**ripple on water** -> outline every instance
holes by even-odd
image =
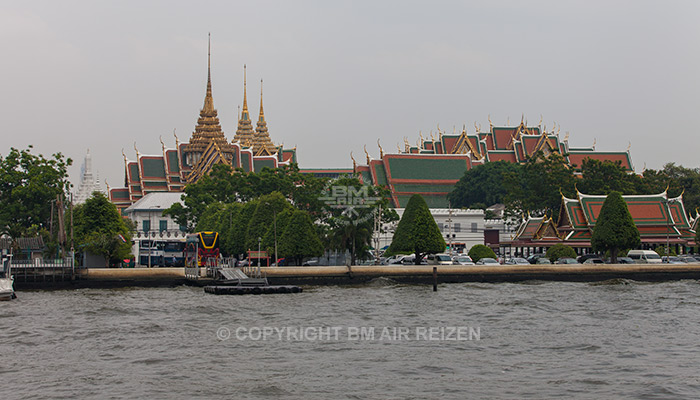
[[[436,294],[430,285],[404,285],[382,277],[363,285],[337,287],[315,286],[295,295],[255,296],[210,296],[193,287],[100,290],[92,289],[22,292],[21,300],[4,304],[0,318],[3,390],[17,398],[57,397],[78,398],[164,397],[185,399],[220,397],[267,398],[435,398],[695,398],[700,388],[695,368],[700,354],[697,310],[700,286],[697,281],[645,283],[623,280],[589,283],[564,283],[554,282],[441,284]],[[347,327],[377,327],[469,326],[480,329],[480,340],[454,342],[421,340],[347,340]],[[340,327],[338,340],[240,340],[235,337],[236,328],[267,327]],[[215,336],[220,326],[229,328],[233,337],[223,341]]]

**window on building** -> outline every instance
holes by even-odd
[[[477,223],[471,223],[471,232],[474,233],[478,232],[478,228]]]
[[[444,224],[442,223],[438,223],[438,227],[440,231],[444,231]]]
[[[453,232],[458,233],[461,231],[461,224],[459,223],[455,223],[453,226]]]
[[[160,220],[159,223],[159,231],[162,232],[167,231],[167,220]]]
[[[187,231],[187,226],[185,225],[180,225],[179,227],[180,231],[184,232]]]
[[[150,232],[150,220],[143,220],[143,232]]]

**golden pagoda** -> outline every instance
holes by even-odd
[[[262,79],[261,81],[261,87],[260,108],[259,117],[253,141],[253,151],[255,155],[271,155],[277,152],[277,148],[273,143],[269,135],[267,125],[264,114],[263,108]]]

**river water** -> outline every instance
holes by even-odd
[[[303,293],[256,296],[214,296],[194,287],[59,290],[18,292],[19,299],[0,304],[0,384],[3,399],[63,398],[287,398],[310,399],[353,398],[359,399],[452,398],[536,399],[555,398],[596,399],[700,399],[700,283],[693,281],[646,283],[619,280],[600,283],[539,282],[486,284],[476,283],[440,285],[436,293],[430,286],[398,284],[381,278],[363,286],[310,286]]]

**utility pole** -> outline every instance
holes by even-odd
[[[449,217],[447,221],[448,223],[448,239],[450,251],[450,255],[451,257],[454,253],[452,243],[452,214],[451,203],[448,203],[448,213]]]

